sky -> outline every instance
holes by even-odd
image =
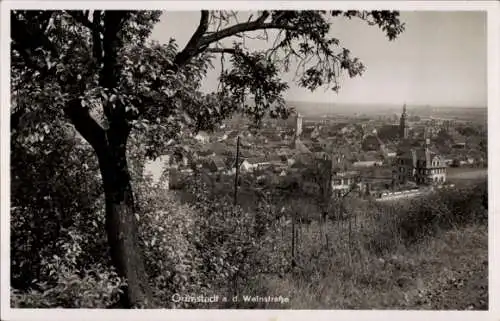
[[[311,92],[298,86],[292,82],[285,96],[286,100],[347,104],[400,104],[460,107],[487,107],[487,53],[486,12],[403,11],[399,19],[406,24],[406,29],[395,41],[389,41],[383,31],[360,20],[332,19],[331,35],[339,39],[342,45],[350,50],[353,55],[359,57],[367,68],[362,76],[354,78],[342,77],[340,84],[341,88],[338,94],[321,88]],[[162,43],[174,37],[182,49],[198,25],[200,15],[199,11],[164,12],[150,37]],[[203,85],[204,90],[209,91],[215,90],[218,83],[217,78],[220,71],[220,61],[214,60],[215,69],[210,71]],[[250,48],[263,49],[272,44],[259,40],[253,40],[246,43]],[[291,74],[284,74],[283,79],[289,81],[293,78]],[[249,13],[241,13],[242,17]]]

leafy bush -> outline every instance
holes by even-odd
[[[416,199],[409,202],[396,202],[392,204],[374,205],[372,214],[375,219],[374,235],[368,238],[368,247],[376,252],[390,251],[400,242],[409,245],[420,241],[428,237],[435,235],[439,232],[472,224],[486,225],[488,218],[487,204],[488,194],[487,185],[482,182],[475,185],[440,192],[421,199]]]
[[[11,142],[11,267],[12,305],[16,307],[105,307],[116,299],[121,283],[116,274],[110,267],[109,256],[104,227],[105,214],[97,161],[88,145],[74,136],[72,130],[55,121],[47,124],[42,122],[38,127],[21,127],[13,131]],[[41,118],[47,116],[27,114],[24,120],[29,122],[30,117]]]
[[[191,208],[195,210],[197,214],[195,221],[196,231],[191,239],[198,253],[200,261],[198,273],[203,274],[203,283],[207,290],[216,289],[219,293],[223,288],[233,292],[239,284],[244,284],[248,279],[263,270],[273,269],[273,262],[278,266],[284,260],[275,253],[285,254],[283,250],[270,253],[264,249],[277,248],[276,236],[280,231],[277,219],[276,208],[262,202],[256,204],[252,211],[243,210],[240,206],[233,205],[230,197],[223,197],[213,198],[206,184],[194,177],[189,181],[190,191],[196,197],[196,201]]]
[[[57,270],[50,270],[56,277],[56,284],[50,286],[42,282],[37,282],[37,290],[32,289],[27,291],[12,290],[11,305],[17,308],[106,308],[117,301],[121,288],[124,283],[112,270],[101,265],[96,265],[82,273],[77,273],[66,266],[61,265],[61,261],[57,256],[49,264],[53,267],[57,267]]]
[[[137,196],[139,207],[139,233],[144,254],[147,271],[150,281],[154,286],[155,296],[163,302],[170,302],[170,296],[174,293],[198,292],[203,290],[203,276],[200,272],[202,262],[198,256],[195,241],[200,237],[196,224],[197,213],[191,207],[179,203],[169,190],[143,182],[137,192]]]
[[[99,198],[102,192],[97,175],[98,171],[95,157],[92,157],[89,146],[81,143],[70,135],[71,131],[56,122],[43,126],[43,135],[35,130],[23,129],[13,132],[11,144],[11,285],[19,289],[27,289],[33,286],[35,279],[41,282],[55,282],[46,272],[44,260],[54,256],[65,257],[67,249],[62,245],[75,244],[80,256],[73,256],[83,268],[97,262],[102,263],[102,258],[106,256],[103,228],[104,216],[102,212],[102,203]],[[59,146],[55,151],[52,146]]]
[[[16,252],[18,256],[12,258],[12,267],[25,268],[24,264],[36,268],[24,287],[12,290],[12,303],[13,307],[38,308],[52,308],[56,307],[69,308],[105,308],[117,301],[123,283],[111,267],[108,261],[107,245],[104,235],[104,216],[102,210],[96,212],[92,221],[78,213],[74,213],[76,223],[68,229],[61,228],[59,237],[53,240],[54,244],[52,247],[44,247],[36,257],[24,256],[26,252]],[[16,215],[16,222],[24,216]],[[19,277],[13,273],[12,278]],[[15,289],[17,283],[12,285]],[[31,230],[25,230],[28,234]]]

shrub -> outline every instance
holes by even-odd
[[[13,132],[11,143],[11,282],[14,288],[25,290],[37,285],[35,281],[53,283],[54,279],[48,275],[43,262],[54,256],[65,257],[67,249],[62,245],[73,244],[81,249],[78,257],[73,257],[84,268],[94,263],[105,263],[101,260],[106,256],[104,238],[95,236],[103,236],[103,221],[102,204],[99,199],[102,191],[97,175],[98,171],[96,159],[91,154],[90,147],[71,137],[63,126],[56,122],[52,124],[45,124],[44,137],[25,128]],[[78,243],[72,242],[75,238],[79,239]],[[58,146],[55,151],[52,146]]]
[[[116,299],[121,282],[110,267],[104,224],[105,217],[101,183],[98,175],[99,171],[96,159],[88,145],[71,135],[71,131],[55,120],[49,124],[40,124],[44,129],[42,134],[27,126],[13,131],[11,142],[11,270],[12,304],[17,307],[105,307]]]
[[[232,200],[229,196],[218,195],[215,199],[205,183],[194,177],[189,181],[190,193],[196,196],[196,201],[191,207],[197,214],[194,220],[195,230],[190,239],[195,247],[199,259],[198,272],[203,277],[199,284],[204,284],[207,291],[215,290],[219,293],[225,289],[229,292],[234,291],[238,284],[245,284],[249,277],[256,275],[259,271],[273,269],[273,263],[279,265],[283,261],[279,259],[271,261],[270,255],[276,252],[268,253],[264,249],[276,248],[276,232],[279,233],[276,211],[274,207],[262,202],[257,202],[251,211],[246,211],[242,207],[233,205]]]
[[[58,267],[50,272],[56,276],[56,284],[49,286],[45,283],[37,282],[37,290],[32,289],[27,291],[12,290],[11,305],[17,308],[105,308],[117,301],[120,293],[120,289],[124,282],[119,278],[115,272],[101,265],[95,265],[82,273],[78,273],[61,264],[61,260],[56,257],[51,262],[47,262],[52,267]]]
[[[19,256],[13,257],[12,265],[24,268],[24,263],[36,268],[30,279],[26,280],[27,284],[22,288],[14,289],[12,293],[12,303],[13,307],[38,308],[52,308],[56,307],[69,308],[106,308],[117,300],[123,283],[111,267],[108,261],[107,245],[104,235],[104,215],[101,211],[96,213],[95,219],[82,218],[80,213],[75,213],[75,224],[67,229],[61,229],[59,237],[53,240],[53,247],[44,247],[36,258]]]
[[[453,190],[446,190],[420,199],[416,199],[409,202],[395,202],[391,204],[384,204],[374,205],[372,215],[375,219],[374,234],[370,237],[367,245],[372,251],[379,252],[390,251],[400,242],[410,245],[443,231],[471,224],[487,224],[488,217],[487,206],[488,191],[485,182],[474,185]]]
[[[195,243],[199,235],[196,224],[197,214],[190,206],[184,205],[177,201],[170,191],[160,187],[156,187],[144,182],[139,188],[137,194],[139,209],[139,233],[144,254],[147,272],[151,282],[154,286],[155,296],[163,302],[169,302],[172,294],[176,292],[181,293],[198,292],[203,290],[204,282],[204,275],[200,273],[202,262],[197,253]]]

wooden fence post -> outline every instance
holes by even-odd
[[[292,245],[292,255],[291,266],[292,268],[295,267],[296,264],[295,259],[295,213],[292,212],[292,241],[291,239]]]
[[[238,190],[239,170],[239,163],[240,143],[240,137],[238,134],[237,141],[236,157],[235,166],[235,172],[234,191],[234,205],[238,204],[237,203]]]

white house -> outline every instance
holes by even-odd
[[[224,141],[228,139],[228,135],[226,134],[224,134],[224,135],[218,138],[218,142]]]
[[[240,163],[239,168],[240,172],[250,172],[254,170],[255,166],[245,159],[240,159]],[[234,161],[231,167],[227,172],[227,174],[232,175],[236,174],[235,173],[235,164]]]
[[[204,132],[198,132],[196,136],[193,138],[202,144],[206,144],[210,142],[210,138],[208,134]]]

